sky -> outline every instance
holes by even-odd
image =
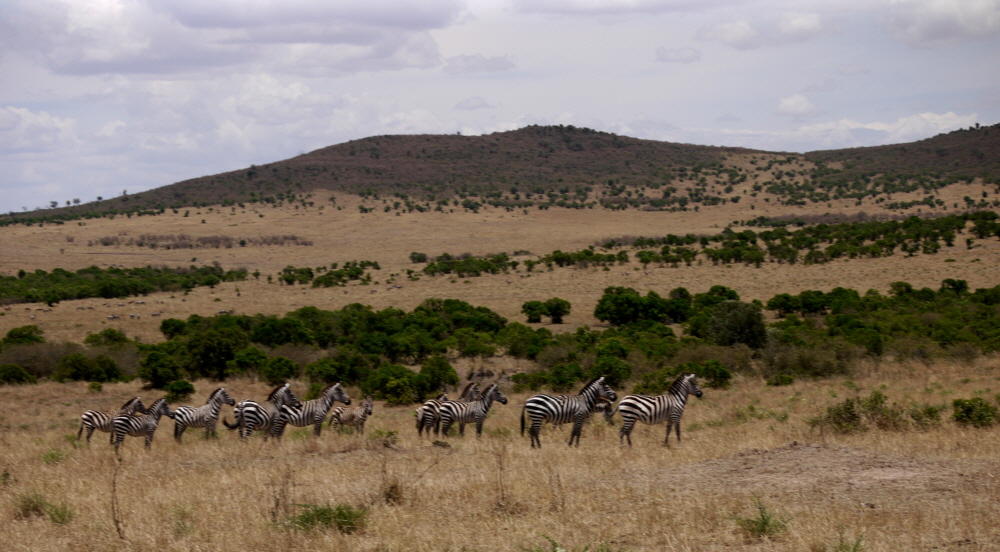
[[[272,162],[354,139],[387,134],[486,134],[533,125],[573,125],[653,140],[798,152],[914,141],[960,128],[1000,123],[1000,0],[238,0],[0,0],[0,212],[23,211],[133,193],[196,177]]]

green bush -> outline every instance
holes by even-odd
[[[123,332],[113,328],[107,328],[96,334],[88,334],[84,340],[84,344],[91,346],[119,347],[131,342]]]
[[[167,392],[166,399],[169,403],[186,402],[195,391],[194,386],[189,382],[185,380],[178,380],[170,383],[165,386],[163,390]]]
[[[794,383],[794,377],[790,375],[786,374],[778,374],[773,377],[765,381],[768,386],[785,386],[790,385]]]
[[[92,359],[81,353],[72,353],[61,358],[58,362],[55,370],[52,375],[53,379],[61,382],[69,380],[74,381],[84,381],[107,382],[120,380],[124,377],[114,360],[105,355],[99,355]]]
[[[367,510],[363,508],[357,508],[349,505],[341,504],[334,506],[327,505],[323,506],[310,504],[298,504],[303,511],[289,519],[290,523],[298,529],[307,530],[335,528],[342,533],[349,534],[353,533],[364,528],[366,524]]]
[[[150,351],[140,364],[138,371],[138,377],[147,383],[148,386],[154,389],[163,389],[167,384],[180,378],[181,374],[180,368],[174,357],[160,350]]]
[[[0,365],[0,384],[33,384],[37,383],[36,378],[30,374],[22,367],[16,364],[11,363]]]
[[[37,325],[30,325],[10,329],[0,344],[6,345],[44,343],[45,341],[42,336],[43,332]]]
[[[531,301],[525,302],[522,306],[521,313],[527,315],[527,323],[540,323],[542,316],[548,314],[547,309],[544,303],[536,300],[537,301]]]
[[[545,300],[544,306],[546,313],[546,315],[550,317],[553,324],[562,324],[565,316],[571,313],[571,304],[569,301],[556,297]]]
[[[880,430],[901,431],[911,427],[924,428],[937,424],[940,408],[929,406],[916,406],[906,409],[895,403],[889,403],[887,397],[879,391],[874,391],[867,397],[850,398],[838,404],[828,407],[825,414],[808,421],[812,427],[829,427],[836,433],[850,433],[867,431],[873,427]]]
[[[785,531],[791,518],[778,518],[764,506],[760,498],[755,497],[753,500],[757,511],[755,517],[734,517],[734,521],[744,533],[749,540],[761,540],[767,538],[773,538]]]
[[[298,364],[287,357],[271,357],[259,370],[259,375],[261,379],[271,385],[279,385],[293,378],[297,375],[299,368]]]
[[[983,428],[992,426],[998,419],[998,409],[980,397],[976,397],[971,399],[955,399],[953,402],[953,420],[960,425],[970,425],[977,428]]]

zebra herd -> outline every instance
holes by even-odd
[[[323,421],[333,410],[327,425],[352,426],[363,435],[365,422],[372,413],[373,399],[370,395],[358,406],[350,407],[351,401],[339,383],[329,384],[314,400],[300,401],[286,383],[273,389],[265,401],[259,402],[247,399],[236,403],[223,387],[213,390],[204,406],[182,406],[172,411],[163,397],[145,408],[140,397],[130,399],[119,410],[107,411],[91,410],[82,414],[77,440],[86,428],[88,444],[95,429],[108,432],[117,453],[126,435],[145,438],[145,447],[149,449],[161,417],[165,415],[174,420],[174,437],[179,444],[187,427],[206,429],[206,438],[214,436],[222,404],[233,405],[235,421],[222,420],[223,425],[245,439],[257,431],[263,432],[265,441],[270,437],[280,440],[287,426],[302,427],[313,425],[313,434],[319,437]],[[619,431],[619,442],[632,445],[631,434],[637,420],[646,424],[657,424],[666,421],[666,436],[663,444],[669,446],[670,429],[675,428],[678,445],[680,441],[680,420],[689,395],[702,396],[694,373],[679,374],[665,394],[659,396],[627,395],[615,406],[618,397],[602,376],[587,383],[577,395],[534,395],[525,402],[521,414],[521,435],[528,426],[531,448],[541,447],[540,432],[543,423],[548,422],[556,426],[572,422],[573,426],[568,444],[579,446],[583,423],[595,412],[602,412],[610,424],[615,413],[621,413],[623,423]],[[481,435],[484,422],[494,401],[506,405],[508,401],[495,382],[480,391],[477,382],[466,385],[459,399],[453,401],[442,395],[423,404],[415,411],[418,436],[445,434],[456,423],[462,436],[466,424],[475,423],[477,435]],[[346,406],[332,408],[337,400]]]

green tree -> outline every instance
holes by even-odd
[[[141,361],[138,371],[138,377],[147,383],[148,386],[155,389],[163,389],[168,383],[180,379],[181,373],[180,366],[174,357],[165,352],[154,349],[148,353],[146,357]]]
[[[761,309],[757,304],[735,301],[725,301],[715,306],[708,321],[706,337],[718,345],[729,346],[742,343],[754,349],[763,348],[767,343],[767,329]]]
[[[227,363],[235,359],[236,353],[243,350],[250,344],[245,332],[237,328],[230,327],[217,330],[209,330],[195,333],[189,337],[186,347],[191,360],[187,370],[193,378],[202,377],[224,380],[227,375]]]
[[[257,347],[249,346],[239,351],[234,355],[233,359],[227,362],[227,373],[231,375],[245,374],[249,373],[256,374],[268,359],[267,355]]]
[[[416,400],[422,400],[426,397],[432,395],[448,386],[454,386],[459,384],[460,380],[455,370],[444,356],[438,355],[426,359],[422,364],[420,371],[416,379],[416,389],[419,395]]]
[[[543,316],[548,314],[545,303],[536,300],[525,302],[522,306],[521,312],[527,316],[527,323],[540,323]]]
[[[619,287],[608,287],[599,301],[594,313],[596,318],[617,326],[645,320],[664,323],[668,321],[668,302],[653,291],[649,292],[646,297],[642,297],[637,291],[631,288]]]
[[[187,325],[185,321],[173,318],[169,318],[162,321],[160,325],[160,330],[168,340],[178,336],[185,334],[187,330]]]
[[[0,384],[33,384],[37,383],[36,378],[30,374],[21,366],[13,363],[9,363],[0,365]]]
[[[569,301],[556,297],[547,300],[544,304],[545,313],[551,318],[551,323],[556,324],[563,324],[563,318],[569,314],[571,310],[571,304]]]
[[[123,332],[113,328],[107,328],[96,334],[90,333],[84,340],[84,344],[91,346],[102,346],[114,348],[119,348],[131,342]]]
[[[37,325],[28,325],[11,329],[7,333],[2,342],[5,345],[44,343],[45,341],[42,336],[43,332]]]
[[[260,371],[260,377],[266,382],[271,385],[279,385],[293,378],[297,375],[299,367],[295,362],[285,357],[271,357],[264,365]]]

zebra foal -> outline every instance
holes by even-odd
[[[140,415],[133,414],[116,416],[112,421],[113,432],[111,441],[117,454],[126,434],[137,437],[141,436],[145,437],[145,448],[150,449],[154,434],[158,426],[159,419],[163,415],[173,418],[174,414],[168,406],[165,397],[154,402],[144,414]]]
[[[506,405],[508,400],[500,391],[498,386],[495,382],[481,392],[473,401],[467,403],[454,401],[444,402],[441,407],[441,419],[442,425],[441,432],[446,436],[453,423],[459,423],[459,433],[464,436],[464,428],[467,423],[476,423],[477,436],[481,435],[483,423],[494,400]]]
[[[647,424],[657,424],[666,420],[666,433],[664,444],[669,447],[669,438],[671,427],[675,425],[678,446],[681,440],[680,420],[689,394],[693,394],[700,398],[703,394],[695,381],[696,375],[692,373],[682,373],[675,380],[668,389],[666,394],[657,396],[631,395],[624,397],[617,407],[617,411],[621,413],[623,423],[620,432],[620,445],[625,438],[630,446],[632,446],[630,435],[637,420]]]
[[[297,427],[302,427],[312,424],[314,428],[314,435],[320,437],[322,424],[335,401],[339,401],[350,406],[351,400],[343,389],[340,383],[333,383],[324,388],[319,397],[299,404],[285,404],[281,406],[279,415],[272,424],[269,435],[277,439],[281,438],[287,424]]]
[[[89,444],[92,435],[95,429],[110,433],[112,430],[112,421],[116,416],[137,413],[142,413],[146,411],[140,397],[136,397],[126,402],[120,409],[111,411],[93,410],[88,410],[81,415],[81,425],[78,431],[77,440],[80,440],[85,427],[87,430],[86,439]]]
[[[438,397],[427,401],[420,407],[416,409],[416,426],[418,430],[418,436],[422,436],[425,431],[429,437],[432,428],[435,435],[439,435],[441,417],[440,412],[442,405],[448,401],[446,394],[442,394]],[[471,402],[481,393],[477,382],[470,382],[466,386],[457,402]]]
[[[241,438],[246,439],[256,430],[266,431],[272,428],[281,413],[281,406],[286,405],[298,405],[302,404],[290,389],[290,384],[286,383],[281,386],[275,388],[268,396],[267,400],[260,403],[250,400],[245,400],[238,402],[234,408],[235,423],[231,424],[223,417],[223,425],[232,430],[238,429]],[[265,433],[265,441],[269,435]]]
[[[205,405],[200,407],[182,406],[174,410],[174,436],[177,442],[181,443],[183,434],[188,427],[201,428],[206,428],[205,437],[207,439],[216,434],[216,428],[222,404],[235,405],[234,399],[226,392],[224,387],[220,387],[211,393]]]
[[[373,402],[373,397],[368,395],[360,405],[353,407],[342,406],[333,409],[328,425],[336,424],[337,431],[344,426],[356,427],[359,433],[363,436],[364,430],[364,426],[368,417],[372,414]]]
[[[573,428],[568,445],[578,446],[584,421],[594,412],[600,399],[613,402],[617,399],[617,395],[604,380],[604,377],[599,377],[587,383],[577,395],[565,395],[555,396],[540,394],[529,398],[522,409],[521,420],[521,435],[525,434],[526,416],[531,420],[529,433],[532,448],[541,447],[539,434],[543,422],[548,421],[556,425],[573,422]]]

